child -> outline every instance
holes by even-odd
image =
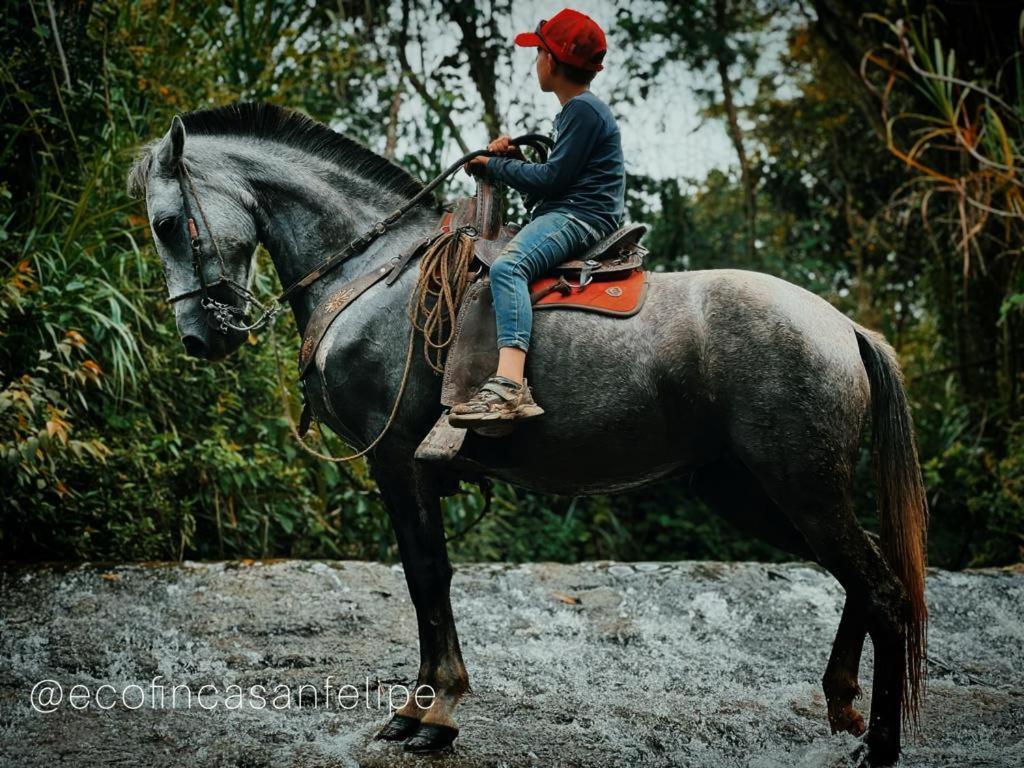
[[[624,208],[625,176],[619,129],[609,107],[589,90],[589,84],[602,65],[607,46],[603,31],[588,15],[566,8],[549,20],[541,21],[534,32],[516,35],[515,45],[537,48],[536,71],[541,91],[555,93],[563,107],[555,119],[556,140],[546,163],[527,163],[505,135],[494,140],[487,149],[511,157],[478,157],[466,164],[466,172],[501,181],[525,194],[527,210],[534,206],[529,222],[513,237],[490,269],[491,290],[495,309],[499,355],[498,368],[470,400],[452,406],[448,421],[454,427],[468,427],[487,421],[531,418],[545,412],[533,400],[524,372],[532,325],[529,283],[563,261],[585,250],[620,225]]]

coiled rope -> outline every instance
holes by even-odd
[[[419,277],[412,301],[409,306],[409,319],[415,329],[424,337],[424,358],[436,373],[443,373],[445,353],[454,338],[457,314],[466,290],[473,276],[468,270],[474,255],[474,239],[459,229],[441,236],[427,248],[421,257]]]

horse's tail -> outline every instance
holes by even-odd
[[[871,391],[872,449],[878,501],[882,549],[889,564],[905,588],[909,601],[909,610],[901,619],[905,645],[906,667],[903,684],[903,716],[915,724],[922,699],[928,614],[925,595],[926,540],[928,512],[909,407],[903,384],[903,376],[894,350],[882,335],[857,325],[855,329],[861,357],[869,378]]]

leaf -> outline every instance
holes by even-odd
[[[90,359],[89,359],[82,362],[81,367],[86,370],[86,375],[91,381],[98,382],[103,373],[101,368],[98,363]]]
[[[65,337],[71,345],[77,348],[84,348],[87,343],[85,338],[78,330],[70,329],[65,332]]]

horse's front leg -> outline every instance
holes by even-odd
[[[449,562],[442,519],[437,478],[432,471],[414,460],[411,455],[399,458],[380,452],[369,464],[392,521],[408,586],[417,615],[420,646],[420,666],[417,683],[421,696],[413,696],[405,706],[399,709],[376,738],[390,740],[408,739],[405,750],[428,753],[448,746],[459,732],[451,713],[463,695],[469,691],[468,676],[463,662],[450,602],[451,566]]]

